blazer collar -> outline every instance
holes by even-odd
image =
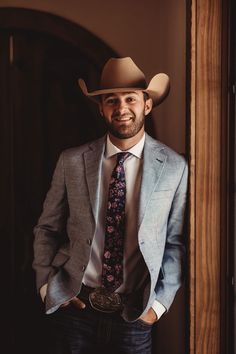
[[[138,223],[138,227],[140,227],[147,208],[147,206],[152,194],[156,187],[160,179],[162,174],[165,167],[166,159],[167,157],[164,151],[164,145],[153,139],[147,134],[146,136],[144,148],[143,161],[143,168],[141,185],[140,190],[140,197]]]
[[[164,145],[153,139],[146,133],[143,155],[143,169],[141,186],[140,191],[139,216],[138,219],[138,227],[141,225],[147,206],[149,200],[160,179],[162,173],[164,169],[166,160],[166,155],[164,151]],[[84,152],[84,161],[86,173],[86,177],[93,214],[96,222],[98,217],[99,198],[99,194],[101,179],[102,160],[105,149],[106,136],[105,136],[88,145],[89,149]]]
[[[99,193],[101,180],[101,176],[102,160],[105,148],[105,141],[106,137],[105,136],[91,143],[88,150],[84,152],[84,160],[86,175],[87,183],[91,205],[94,217],[96,222],[97,222],[99,202]]]

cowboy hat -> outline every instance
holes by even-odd
[[[101,76],[100,87],[96,90],[89,93],[84,80],[79,78],[78,83],[84,94],[99,103],[98,96],[104,94],[120,92],[127,92],[139,90],[146,92],[153,101],[153,106],[159,105],[167,96],[169,92],[170,87],[169,78],[166,74],[160,73],[154,76],[151,80],[148,86],[147,86],[144,74],[136,65],[130,57],[123,58],[112,58],[108,60],[103,69]]]

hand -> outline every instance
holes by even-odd
[[[78,297],[75,297],[73,298],[69,301],[68,301],[61,305],[61,307],[65,307],[72,303],[76,308],[80,310],[85,308],[86,307],[85,303],[81,301]]]
[[[142,321],[150,325],[154,324],[158,319],[158,318],[155,311],[154,312],[153,308],[150,308],[147,312],[146,314],[139,318],[142,320]]]

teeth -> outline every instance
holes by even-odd
[[[127,121],[133,118],[131,117],[122,117],[124,118],[119,118],[116,120],[121,121]]]

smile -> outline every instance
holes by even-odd
[[[120,117],[114,118],[115,121],[120,122],[124,122],[129,121],[133,119],[133,116],[124,116]]]

